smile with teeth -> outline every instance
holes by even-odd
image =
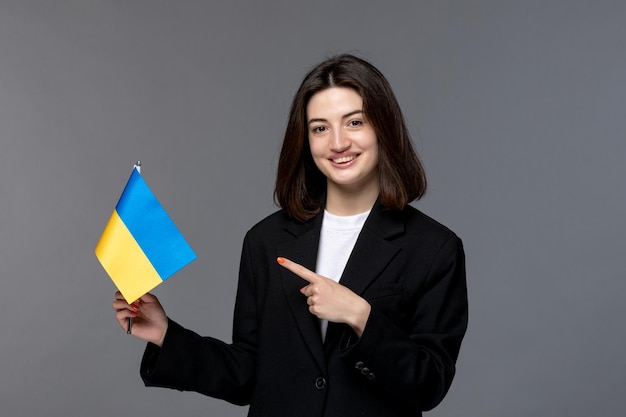
[[[349,155],[351,156],[346,156],[338,158],[332,159],[331,158],[332,162],[339,164],[349,162],[353,160],[358,156],[356,155]]]

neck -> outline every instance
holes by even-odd
[[[368,188],[352,189],[348,187],[342,187],[335,184],[328,184],[327,189],[326,205],[325,208],[331,214],[342,216],[356,215],[367,211],[371,209],[376,201],[379,194],[378,185],[368,187]]]

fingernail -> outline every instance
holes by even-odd
[[[135,310],[139,310],[139,307],[137,305],[133,304],[130,306]]]
[[[137,317],[138,315],[138,313],[134,311],[132,313],[131,311],[131,315],[134,317]]]
[[[281,257],[279,257],[278,256],[277,261],[280,264],[284,264],[285,262],[285,258]]]

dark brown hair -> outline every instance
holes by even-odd
[[[391,210],[401,210],[412,201],[420,198],[426,191],[426,178],[424,170],[414,149],[401,110],[389,83],[379,70],[365,60],[346,54],[330,57],[315,67],[306,75],[293,100],[286,129],[279,159],[274,196],[276,203],[286,211],[290,217],[303,222],[312,218],[321,210],[326,188],[326,178],[315,165],[309,148],[306,109],[308,102],[314,94],[331,87],[344,87],[353,89],[362,97],[364,114],[373,127],[376,134],[379,151],[379,200],[384,207]]]

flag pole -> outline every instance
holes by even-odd
[[[131,334],[132,324],[132,317],[129,317],[127,321],[127,334]],[[139,172],[137,173],[141,173],[141,170],[142,164],[140,160],[137,160],[137,161],[134,165],[133,169],[135,169]]]

